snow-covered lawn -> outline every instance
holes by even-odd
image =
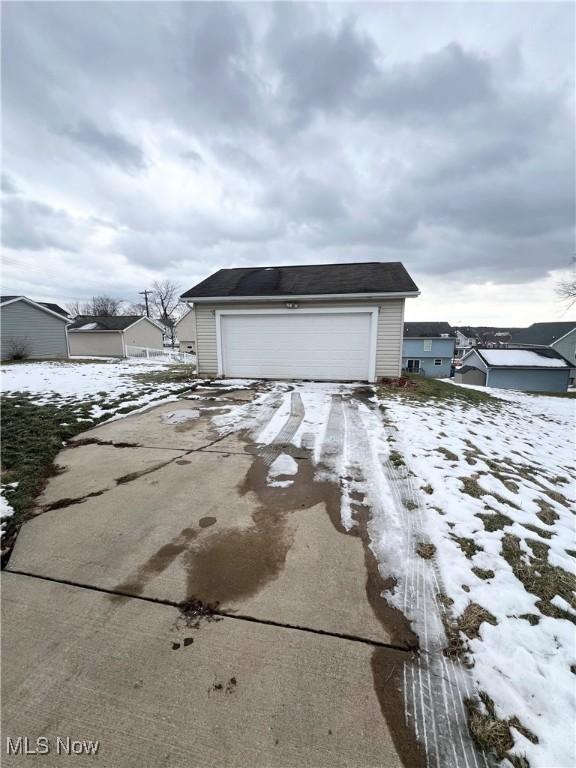
[[[102,409],[101,404],[118,402],[118,407],[132,406],[140,407],[159,399],[169,398],[178,388],[182,388],[182,382],[167,381],[151,383],[136,375],[176,371],[183,367],[167,363],[141,362],[123,360],[95,362],[35,362],[0,366],[0,386],[3,394],[26,393],[37,404],[64,404],[86,402],[93,403],[90,415],[97,419],[108,413],[111,417],[116,411],[115,407]]]
[[[576,719],[576,603],[574,514],[576,509],[574,450],[575,400],[482,389],[498,400],[475,405],[444,399],[419,401],[382,392],[377,398],[392,434],[392,446],[402,457],[419,487],[425,536],[436,547],[435,561],[454,623],[455,636],[465,643],[464,656],[473,667],[471,673],[477,693],[482,692],[489,709],[481,704],[472,720],[481,728],[489,722],[492,700],[496,717],[511,724],[514,746],[509,753],[526,756],[532,768],[576,765],[573,730]]]

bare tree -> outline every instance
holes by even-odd
[[[99,296],[92,297],[92,314],[96,316],[115,316],[121,313],[122,300],[104,295]]]
[[[184,306],[180,300],[180,288],[178,284],[169,280],[155,281],[152,286],[151,304],[154,317],[165,326],[168,335],[172,346],[174,346],[176,334],[175,326],[177,321],[181,316],[184,310]]]
[[[126,308],[127,313],[131,315],[142,315],[142,316],[146,315],[146,307],[144,303],[138,302],[129,303]]]
[[[104,295],[92,297],[91,301],[82,302],[78,300],[71,303],[67,304],[67,309],[71,316],[75,317],[80,316],[116,316],[122,313],[122,300]]]
[[[572,276],[559,281],[556,287],[556,292],[562,302],[566,304],[567,308],[571,308],[576,302],[576,275],[572,275]]]

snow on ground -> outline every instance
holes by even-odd
[[[220,430],[248,429],[258,444],[289,443],[308,449],[320,476],[332,477],[341,487],[341,521],[348,531],[356,524],[352,500],[362,493],[372,513],[367,531],[384,580],[392,576],[397,586],[382,596],[406,615],[419,638],[421,652],[415,664],[405,666],[404,687],[406,714],[427,750],[430,765],[455,768],[486,766],[485,758],[472,750],[464,701],[485,693],[494,701],[496,715],[503,720],[518,718],[520,727],[538,736],[536,745],[511,724],[514,745],[509,755],[526,755],[532,768],[568,767],[576,764],[570,733],[576,714],[575,687],[571,666],[576,664],[576,639],[573,622],[576,605],[568,587],[575,555],[573,515],[575,498],[573,455],[574,400],[479,388],[499,399],[477,404],[449,397],[421,401],[383,391],[369,404],[353,397],[354,385],[308,384],[273,384],[253,401],[213,420]],[[458,622],[471,604],[482,607],[489,615],[467,637]],[[456,622],[456,635],[464,644],[464,659],[446,657],[446,621]],[[420,553],[421,545],[433,546],[430,560]],[[274,482],[275,464],[267,481]]]
[[[290,456],[286,454],[280,454],[273,462],[269,470],[267,478],[268,484],[274,487],[289,487],[294,481],[289,477],[296,474],[298,470],[297,462]]]
[[[477,691],[484,691],[496,703],[496,714],[502,719],[517,717],[522,725],[538,737],[537,745],[514,729],[515,753],[526,755],[532,767],[576,765],[574,743],[570,736],[576,716],[576,688],[571,668],[576,662],[576,636],[573,618],[576,605],[569,583],[575,562],[574,512],[575,508],[574,433],[575,404],[573,400],[481,388],[501,400],[494,405],[465,406],[450,400],[411,401],[397,397],[378,400],[394,432],[393,445],[416,475],[425,509],[425,531],[437,550],[435,560],[454,615],[460,617],[470,602],[481,606],[492,615],[497,623],[482,622],[478,638],[468,640],[474,665],[472,674]],[[564,593],[550,599],[557,588]]]
[[[198,410],[175,410],[161,415],[161,421],[168,424],[177,425],[199,417],[201,412]]]
[[[114,415],[118,408],[132,407],[141,408],[152,402],[175,400],[174,392],[183,388],[182,382],[148,383],[134,378],[135,374],[167,371],[175,367],[168,363],[145,362],[126,360],[111,362],[34,362],[11,365],[3,365],[0,369],[0,384],[3,394],[23,393],[29,395],[35,404],[67,405],[87,402],[93,404],[89,415],[94,419]],[[117,401],[117,407],[101,407]]]

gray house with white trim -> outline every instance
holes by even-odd
[[[490,349],[477,347],[462,357],[463,367],[456,371],[454,379],[456,383],[483,385],[490,387],[535,392],[564,392],[568,388],[571,371],[571,363],[554,349],[541,347],[507,348]]]
[[[9,296],[0,296],[0,349],[2,359],[66,359],[69,355],[67,326],[70,321],[65,311],[56,304],[35,301],[24,296],[13,295]]]
[[[182,300],[193,305],[194,338],[199,375],[256,378],[343,381],[374,381],[380,377],[398,377],[401,370],[404,309],[405,298],[419,296],[419,289],[400,262],[370,262],[363,263],[221,269],[182,295]]]

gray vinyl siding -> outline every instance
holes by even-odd
[[[322,308],[329,309],[379,306],[379,311],[376,350],[376,377],[395,377],[400,375],[403,326],[404,299],[392,299],[380,302],[372,301],[298,301],[299,308]],[[284,307],[284,302],[226,302],[215,304],[200,303],[194,305],[197,340],[197,362],[199,375],[210,376],[218,376],[218,367],[216,333],[216,310],[271,309]]]
[[[563,392],[567,390],[570,368],[541,370],[529,369],[491,369],[488,374],[486,385],[489,387],[520,390],[520,391]]]
[[[486,372],[488,369],[485,363],[480,357],[476,351],[471,351],[471,352],[466,354],[466,356],[461,360],[464,366],[468,365],[473,366],[481,370]]]
[[[25,342],[29,352],[28,357],[32,359],[53,358],[59,359],[68,357],[68,351],[66,333],[66,321],[33,306],[23,301],[17,301],[0,308],[1,355],[3,359],[9,359],[12,355],[12,342]]]
[[[484,386],[486,382],[486,373],[478,368],[473,369],[463,373],[456,371],[454,376],[454,380],[456,383],[460,383],[479,386]]]

